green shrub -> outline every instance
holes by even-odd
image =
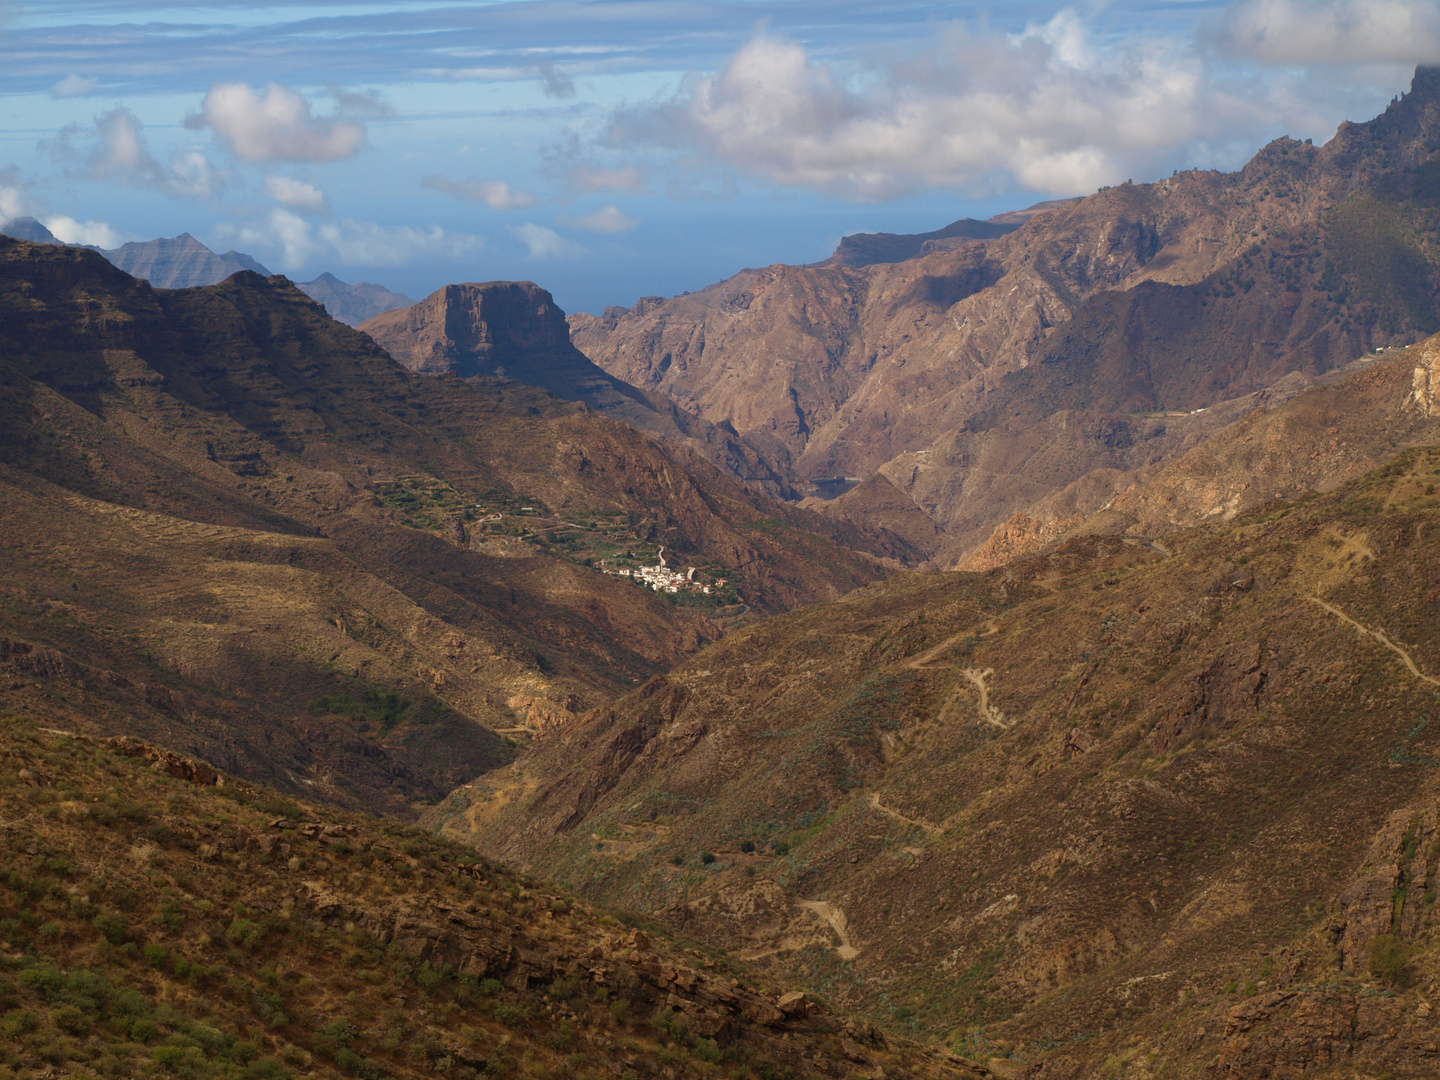
[[[1377,935],[1369,941],[1369,972],[1379,981],[1390,986],[1401,986],[1406,982],[1409,951],[1401,939],[1393,935]]]
[[[121,945],[130,940],[130,930],[124,918],[116,912],[102,912],[92,920],[92,926],[112,945]]]
[[[228,940],[247,949],[252,948],[260,942],[265,935],[264,927],[254,921],[238,916],[231,921],[224,934]]]
[[[716,858],[714,854],[708,851],[702,851],[700,854],[700,860],[702,864],[707,865],[713,864]]]
[[[695,1055],[703,1061],[714,1064],[719,1062],[723,1055],[715,1040],[706,1038],[698,1040],[694,1048]]]
[[[632,1007],[629,998],[617,998],[610,1002],[609,1009],[614,1019],[619,1023],[626,1023],[630,1017]]]
[[[0,1032],[12,1037],[17,1037],[36,1030],[39,1025],[39,1018],[32,1012],[25,1009],[13,1009],[6,1013],[4,1017],[0,1019]]]
[[[494,1006],[493,1013],[495,1020],[508,1026],[519,1026],[530,1019],[531,1011],[528,1006],[521,1004],[501,1001]]]
[[[164,968],[168,957],[165,948],[157,944],[147,944],[142,949],[142,954],[147,963],[156,968]]]
[[[747,839],[740,844],[740,851],[743,853],[750,854],[756,852],[756,846],[753,841]]]
[[[51,1010],[51,1020],[57,1028],[68,1034],[78,1036],[86,1034],[91,1030],[92,1020],[84,1011],[72,1005],[63,1005]]]

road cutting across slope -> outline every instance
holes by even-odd
[[[1351,626],[1363,635],[1371,637],[1390,650],[1398,655],[1408,670],[1418,679],[1432,685],[1440,686],[1440,678],[1429,676],[1420,671],[1407,651],[1389,639],[1383,631],[1373,630],[1356,621],[1335,607],[1317,597],[1309,597],[1312,601]]]
[[[869,807],[887,816],[921,829],[931,836],[939,834],[942,830],[941,826],[932,825],[914,818],[908,817],[897,811],[882,805],[880,793],[871,793],[869,797]]]

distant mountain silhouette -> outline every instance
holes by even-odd
[[[61,243],[48,228],[32,216],[21,216],[0,224],[0,234],[39,243]]]
[[[389,290],[378,284],[366,282],[350,285],[326,271],[310,282],[296,283],[299,289],[324,306],[332,317],[353,327],[384,312],[410,307],[416,303],[412,298]]]

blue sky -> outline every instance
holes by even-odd
[[[327,269],[350,281],[372,280],[418,297],[452,280],[537,280],[570,312],[700,288],[745,266],[821,260],[847,231],[921,231],[1130,178],[1152,179],[1186,167],[1234,168],[1276,134],[1327,140],[1341,119],[1367,120],[1407,85],[1415,62],[1440,62],[1440,12],[1432,0],[1115,0],[1109,3],[883,3],[856,0],[518,0],[479,2],[313,0],[303,3],[15,0],[0,5],[0,217],[35,214],[67,239],[105,244],[188,231],[218,250],[236,247],[300,281]]]

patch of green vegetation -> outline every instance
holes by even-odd
[[[382,735],[388,735],[402,722],[415,704],[413,700],[405,698],[394,692],[368,690],[358,699],[345,695],[325,695],[308,704],[308,711],[316,715],[340,715],[378,727]]]
[[[1413,237],[1413,230],[1397,206],[1369,194],[1359,194],[1345,201],[1329,213],[1325,220],[1334,261],[1319,280],[1318,287],[1330,289],[1339,303],[1351,298],[1374,306],[1375,326],[1388,333],[1397,332],[1409,323],[1428,333],[1440,327],[1430,285],[1434,270]]]

